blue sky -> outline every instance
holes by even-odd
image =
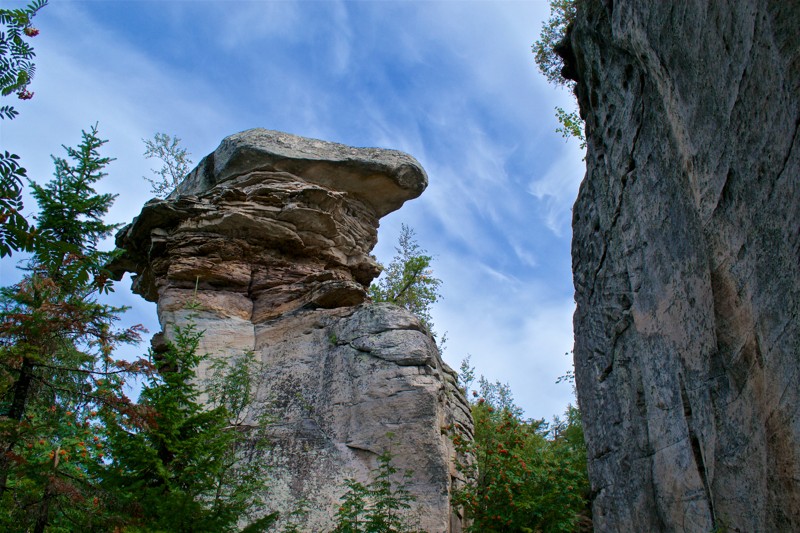
[[[22,115],[0,125],[2,147],[20,155],[32,178],[43,183],[52,177],[51,154],[62,155],[61,144],[77,145],[82,130],[98,122],[102,137],[109,139],[105,154],[116,158],[100,190],[120,194],[109,218],[114,222],[129,222],[151,196],[143,178],[156,164],[143,158],[143,140],[158,131],[179,136],[195,162],[213,150],[225,136],[257,126],[353,145],[401,149],[415,156],[427,170],[431,184],[423,195],[382,220],[376,254],[384,262],[390,261],[402,222],[415,229],[420,244],[435,258],[434,271],[443,281],[441,302],[432,311],[437,331],[448,333],[445,358],[455,369],[468,353],[478,374],[507,383],[529,417],[552,417],[573,400],[569,385],[554,383],[571,365],[573,294],[569,258],[571,209],[583,172],[582,151],[555,132],[554,106],[572,106],[570,94],[549,85],[537,71],[530,48],[549,9],[547,2],[344,2],[51,0],[34,21],[42,33],[32,41],[38,57],[33,100],[12,102]],[[158,332],[154,306],[129,293],[127,278],[118,286],[116,299],[132,307],[125,320]],[[16,257],[0,261],[2,284],[14,282]],[[20,7],[28,2],[5,1],[3,7]]]

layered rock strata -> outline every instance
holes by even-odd
[[[566,74],[574,78],[588,140],[587,171],[573,210],[573,266],[577,308],[574,319],[576,380],[588,446],[595,528],[599,531],[800,531],[800,134],[800,3],[780,0],[648,2],[628,0],[578,1],[579,12],[565,48]]]
[[[368,303],[365,289],[380,270],[370,253],[376,242],[379,219],[423,192],[428,179],[416,159],[397,151],[355,148],[258,129],[227,137],[184,181],[168,199],[148,201],[140,215],[117,235],[117,245],[126,252],[114,267],[117,273],[134,272],[134,290],[158,305],[159,320],[166,333],[192,319],[204,332],[201,349],[215,357],[227,357],[253,350],[265,367],[258,384],[258,408],[271,411],[274,421],[269,428],[273,449],[263,458],[273,466],[267,485],[269,509],[289,513],[302,500],[311,511],[303,527],[309,531],[330,531],[337,502],[346,490],[343,481],[350,476],[366,482],[379,454],[391,448],[398,471],[413,470],[410,487],[422,529],[429,532],[461,531],[461,517],[449,507],[450,492],[459,478],[454,448],[444,428],[452,427],[470,437],[472,428],[467,402],[457,387],[456,374],[442,361],[433,339],[413,315],[393,305]],[[187,309],[189,301],[198,302],[199,308]]]

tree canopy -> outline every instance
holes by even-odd
[[[39,207],[33,251],[19,283],[0,289],[0,529],[6,531],[234,531],[259,502],[257,495],[264,485],[265,471],[259,454],[265,448],[264,420],[243,415],[253,402],[253,354],[214,363],[208,383],[197,383],[195,369],[205,355],[196,352],[201,334],[191,324],[174,332],[175,340],[162,351],[130,362],[113,357],[117,345],[139,341],[140,327],[121,329],[115,327],[125,309],[101,303],[101,296],[113,289],[105,266],[115,253],[100,251],[100,242],[118,226],[103,221],[116,196],[97,193],[94,188],[112,160],[100,154],[104,144],[96,126],[84,132],[77,148],[65,147],[66,157],[54,157],[55,177],[46,184],[30,184]],[[146,381],[137,402],[125,394],[130,377]],[[275,514],[251,519],[250,531],[262,531],[276,519]]]
[[[474,423],[474,440],[469,442],[456,435],[452,440],[462,455],[474,457],[474,462],[459,466],[469,482],[455,494],[454,502],[462,505],[471,524],[467,530],[476,532],[533,531],[566,532],[591,531],[586,455],[579,409],[569,405],[564,420],[556,418],[551,425],[542,420],[525,420],[521,409],[515,404],[509,387],[498,382],[492,383],[481,376],[473,390],[475,372],[467,359],[461,365],[460,382],[469,395]]]
[[[178,186],[191,169],[192,162],[186,149],[180,145],[181,139],[176,136],[172,136],[162,133],[155,133],[152,139],[143,139],[146,149],[143,155],[149,159],[159,159],[163,165],[158,169],[152,169],[155,178],[144,177],[145,180],[151,184],[151,191],[157,198],[165,198]]]
[[[416,239],[414,229],[402,223],[396,254],[384,271],[378,281],[370,286],[369,293],[374,302],[391,302],[407,309],[419,318],[430,332],[434,334],[432,318],[430,314],[432,305],[440,298],[439,289],[442,281],[434,276],[431,266],[432,258],[419,244]]]

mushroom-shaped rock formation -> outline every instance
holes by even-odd
[[[138,273],[133,289],[150,301],[159,301],[196,288],[223,287],[228,292],[247,295],[252,302],[251,319],[258,322],[304,306],[333,307],[354,305],[365,301],[367,285],[381,271],[369,253],[376,243],[379,218],[399,208],[407,200],[418,197],[427,185],[427,176],[415,158],[398,151],[352,147],[261,129],[253,129],[228,137],[192,171],[168,199],[148,201],[140,215],[117,235],[117,245],[127,253],[113,268]]]
[[[455,483],[459,483],[455,452],[444,426],[471,438],[472,426],[468,405],[457,385],[456,374],[442,362],[433,338],[413,315],[393,305],[368,303],[366,289],[381,268],[369,254],[376,242],[379,219],[422,193],[428,183],[424,170],[412,156],[392,150],[356,148],[256,128],[228,137],[196,167],[167,199],[147,202],[139,216],[117,234],[117,245],[126,252],[111,267],[116,274],[135,273],[134,290],[158,306],[159,320],[166,334],[191,320],[204,332],[201,350],[215,357],[229,357],[253,350],[264,365],[255,412],[270,410],[276,422],[269,426],[273,447],[263,459],[273,465],[271,480],[265,480],[270,508],[288,514],[301,499],[312,509],[304,526],[307,531],[330,531],[337,501],[345,492],[343,480],[351,476],[366,482],[379,454],[391,446],[399,471],[413,470],[411,487],[422,530],[432,532],[461,531],[461,515],[450,508],[449,497]]]

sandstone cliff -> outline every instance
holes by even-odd
[[[342,480],[351,476],[366,482],[379,454],[391,446],[399,471],[414,470],[410,487],[424,532],[461,531],[461,517],[450,509],[449,495],[458,477],[452,444],[442,428],[452,425],[469,437],[473,429],[468,406],[456,383],[456,374],[442,362],[434,341],[413,315],[393,305],[368,303],[365,289],[380,270],[370,253],[376,242],[379,219],[423,192],[428,179],[416,159],[391,150],[360,149],[258,129],[227,137],[185,180],[167,200],[148,201],[139,216],[118,234],[117,245],[126,251],[115,270],[135,273],[134,290],[158,305],[159,320],[165,331],[187,322],[190,312],[204,334],[201,349],[217,358],[253,350],[266,367],[259,384],[259,403],[277,416],[270,428],[272,451],[263,458],[272,465],[267,497],[271,509],[288,513],[303,499],[311,510],[304,528],[309,531],[330,531],[336,502],[346,490]],[[191,298],[199,302],[200,311],[189,311],[185,306]]]
[[[574,320],[576,379],[588,446],[595,523],[597,531],[800,531],[800,168],[800,4],[783,0],[693,0],[662,2],[579,0],[579,13],[571,31],[565,72],[574,78],[588,136],[587,172],[574,207],[573,267],[577,306]]]

